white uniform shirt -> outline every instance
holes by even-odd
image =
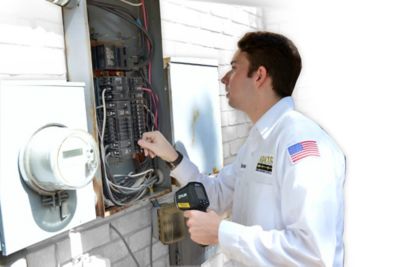
[[[186,158],[170,174],[182,182],[199,181],[204,184],[211,204],[210,208],[220,213],[231,209],[233,221],[223,220],[219,228],[219,244],[223,253],[230,258],[235,266],[343,266],[343,188],[345,173],[345,157],[333,140],[315,123],[295,110],[291,97],[284,97],[260,118],[252,128],[246,141],[232,164],[224,167],[216,178],[210,178],[199,173],[197,167]]]

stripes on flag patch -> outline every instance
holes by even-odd
[[[320,156],[317,143],[316,141],[304,141],[297,143],[287,148],[290,156],[293,163],[295,163],[301,159],[310,156],[314,156],[318,157]]]

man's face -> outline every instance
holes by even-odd
[[[221,82],[225,85],[226,95],[229,101],[229,105],[233,107],[242,111],[246,112],[248,107],[251,106],[251,102],[252,90],[253,85],[252,78],[247,76],[249,65],[250,64],[244,52],[237,50],[232,59],[231,64],[231,70],[227,72],[221,80]]]

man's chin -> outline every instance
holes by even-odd
[[[232,100],[228,98],[228,103],[230,107],[235,108],[235,106],[232,102]]]

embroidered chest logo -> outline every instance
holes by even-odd
[[[262,172],[270,174],[272,173],[273,165],[273,156],[261,156],[258,162],[256,167],[256,171]]]

